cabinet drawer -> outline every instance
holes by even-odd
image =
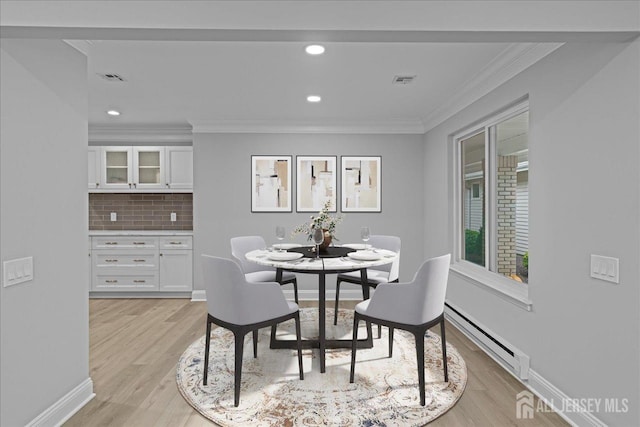
[[[121,236],[108,237],[104,236],[92,237],[92,249],[155,249],[158,245],[158,237],[129,236],[125,237]]]
[[[159,237],[159,245],[160,249],[192,249],[192,236],[174,236],[170,237]]]
[[[132,290],[143,291],[145,290],[154,291],[158,290],[158,275],[155,273],[148,273],[150,274],[133,276],[121,275],[98,275],[94,277],[92,289],[95,291],[109,291]]]
[[[158,255],[154,252],[139,252],[122,254],[124,253],[110,253],[110,251],[93,252],[93,266],[96,270],[98,272],[105,269],[116,270],[130,270],[134,271],[147,270],[156,270],[158,267]]]

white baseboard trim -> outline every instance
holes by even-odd
[[[190,292],[162,292],[146,291],[140,292],[130,291],[116,292],[112,291],[106,292],[99,292],[91,291],[89,294],[89,298],[105,299],[148,299],[185,298],[190,298],[191,294]]]
[[[461,332],[504,369],[521,383],[529,390],[556,412],[560,416],[572,426],[583,426],[606,427],[606,424],[600,420],[590,412],[577,410],[570,412],[565,412],[562,406],[558,407],[558,404],[562,405],[562,402],[574,402],[575,400],[559,389],[554,385],[532,369],[528,370],[529,380],[524,380],[520,379],[513,370],[513,368],[497,357],[496,357],[486,350],[483,344],[471,332],[466,330],[463,325],[456,322],[451,322],[449,317],[446,317],[450,324]],[[498,341],[503,339],[499,336],[494,336]]]
[[[206,291],[204,290],[193,290],[192,292],[192,296],[191,301],[194,302],[202,301],[206,301]]]
[[[28,427],[60,426],[71,417],[91,400],[96,396],[93,390],[93,383],[90,377],[81,383],[27,424]]]
[[[567,395],[539,374],[533,370],[529,370],[530,374],[529,380],[524,383],[528,389],[543,401],[566,421],[573,426],[583,426],[606,427],[606,424],[600,420],[590,412],[576,408],[576,410],[569,412],[563,411],[562,402],[574,402],[576,400]]]

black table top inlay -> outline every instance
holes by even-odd
[[[355,252],[355,250],[351,248],[345,247],[337,247],[331,246],[320,250],[320,258],[336,258],[345,256],[351,252]],[[316,258],[315,246],[304,246],[300,247],[288,249],[288,252],[293,252],[302,253],[304,257],[309,258]]]

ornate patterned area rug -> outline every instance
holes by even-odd
[[[430,330],[425,340],[426,406],[420,406],[414,338],[411,334],[399,330],[395,330],[393,358],[388,358],[388,329],[383,327],[382,339],[375,338],[373,349],[358,349],[354,384],[349,383],[351,350],[347,349],[329,349],[326,354],[326,373],[320,374],[318,350],[303,350],[304,381],[299,380],[296,351],[285,349],[269,350],[269,329],[262,329],[259,334],[258,357],[254,360],[250,333],[245,338],[240,404],[236,409],[233,404],[234,368],[234,342],[232,333],[222,328],[212,330],[208,386],[202,386],[202,375],[205,340],[204,336],[190,345],[180,358],[177,368],[177,385],[185,400],[205,417],[222,426],[422,426],[443,414],[455,404],[462,394],[468,379],[465,362],[453,346],[447,343],[449,382],[444,383],[440,338]],[[351,338],[353,311],[339,310],[338,326],[332,325],[333,310],[327,310],[327,338]],[[317,336],[317,308],[301,309],[302,337]],[[278,339],[295,339],[294,321],[290,320],[278,326]],[[362,323],[357,337],[364,338],[367,332]],[[378,334],[374,325],[374,338]]]

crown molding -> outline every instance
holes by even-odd
[[[93,143],[192,143],[192,133],[191,126],[183,125],[147,125],[125,126],[89,125],[88,140]]]
[[[459,91],[451,97],[449,101],[427,115],[423,120],[425,132],[430,130],[509,80],[545,57],[565,43],[513,43],[463,85]]]
[[[93,47],[94,43],[90,40],[66,40],[65,38],[64,42],[77,50],[83,54],[88,57]]]
[[[311,133],[342,134],[425,134],[425,128],[421,120],[402,120],[350,122],[297,122],[252,121],[234,120],[224,120],[226,121],[203,122],[191,121],[193,133],[300,133],[304,134]]]

